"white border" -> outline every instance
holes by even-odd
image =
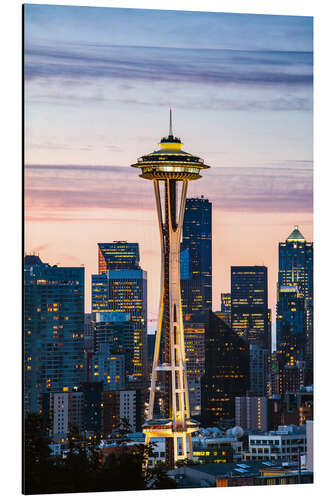
[[[331,402],[332,329],[331,310],[333,228],[331,220],[332,206],[332,165],[331,154],[333,110],[332,105],[333,82],[332,77],[332,9],[329,2],[282,0],[273,2],[241,0],[225,1],[221,0],[200,2],[192,0],[83,1],[45,1],[28,2],[29,3],[68,5],[167,9],[246,13],[315,16],[315,241],[316,245],[315,264],[315,357],[316,361],[315,408],[315,485],[260,488],[261,487],[214,489],[159,491],[158,495],[161,499],[171,495],[175,498],[214,496],[215,498],[222,493],[224,498],[274,498],[301,496],[306,499],[315,496],[329,497],[331,469],[330,458],[332,437]],[[20,366],[21,338],[20,334],[21,322],[20,304],[21,300],[20,244],[21,194],[21,22],[21,2],[17,0],[8,0],[1,3],[1,37],[2,61],[1,150],[2,189],[1,198],[2,227],[1,264],[1,317],[2,321],[1,366],[2,397],[1,422],[2,493],[5,499],[20,497],[21,401],[21,381]],[[142,499],[146,496],[156,497],[156,492],[100,493],[105,496]],[[63,495],[39,495],[30,498],[64,498]],[[84,494],[77,494],[75,498],[91,498]]]

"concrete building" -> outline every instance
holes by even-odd
[[[49,430],[49,437],[53,443],[63,443],[67,441],[68,435],[71,432],[75,431],[81,433],[84,428],[84,393],[79,391],[69,392],[65,391],[60,393],[45,393],[40,395],[39,400],[39,410],[44,422],[44,428]]]
[[[270,431],[266,433],[250,434],[249,437],[249,451],[243,453],[243,458],[245,461],[250,460],[263,460],[276,461],[281,460],[285,463],[286,462],[296,464],[301,460],[301,456],[305,456],[307,451],[305,426],[299,427],[292,425],[288,426],[279,426],[277,431]]]
[[[247,430],[252,430],[267,431],[268,427],[267,397],[244,396],[242,397],[235,397],[235,425]]]
[[[102,414],[102,434],[105,436],[111,435],[118,431],[123,424],[124,418],[132,431],[141,431],[142,419],[142,391],[138,390],[124,390],[122,391],[104,391],[101,398]]]

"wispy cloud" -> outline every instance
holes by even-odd
[[[151,183],[138,178],[137,172],[127,167],[115,166],[101,166],[27,165],[27,183],[26,200],[28,217],[36,217],[65,218],[87,217],[88,211],[93,211],[92,217],[101,217],[100,210],[119,209],[130,209],[134,211],[138,208],[152,210],[154,206]],[[206,172],[201,180],[190,184],[189,196],[200,195],[203,191],[216,207],[226,211],[243,212],[312,212],[312,166],[306,162],[286,162],[275,166],[214,168]],[[75,177],[75,188],[70,181]]]
[[[65,47],[61,48],[35,46],[27,48],[25,54],[25,75],[27,79],[60,79],[64,80],[119,79],[125,81],[137,80],[142,81],[169,81],[218,85],[225,84],[307,86],[312,84],[312,53],[308,52],[213,50],[199,50],[152,47],[122,46],[93,47],[89,45],[85,46],[80,45],[74,48]]]

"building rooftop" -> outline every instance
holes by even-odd
[[[39,257],[38,255],[25,255],[24,260],[24,266],[30,266],[39,265],[43,265],[43,263]]]
[[[286,241],[291,242],[304,242],[306,241],[304,237],[299,230],[297,225],[295,225],[293,230],[292,232],[286,240]]]
[[[259,476],[264,471],[266,477],[271,469],[274,476],[280,472],[284,475],[286,474],[295,474],[295,466],[292,467],[283,465],[282,461],[277,461],[273,463],[272,461],[248,461],[237,463],[233,462],[225,463],[212,463],[192,466],[188,466],[171,471],[171,475],[178,473],[180,475],[184,473],[183,469],[192,469],[193,473],[195,471],[207,474],[214,478],[233,477],[244,477]],[[307,473],[307,471],[299,471],[302,473]]]
[[[268,436],[274,436],[289,435],[298,434],[302,435],[305,434],[305,427],[304,425],[300,426],[292,425],[279,425],[277,430],[272,430],[265,432],[259,431],[255,431],[250,433],[251,436],[259,436],[263,437]]]

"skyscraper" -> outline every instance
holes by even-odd
[[[297,286],[293,285],[281,285],[278,290],[277,315],[276,328],[277,326],[277,351],[282,353],[284,357],[284,362],[289,365],[294,365],[298,358],[304,359],[306,336],[306,327],[305,301]]]
[[[206,309],[211,309],[212,305],[212,204],[202,196],[201,198],[190,198],[186,200],[183,228],[181,248],[181,273],[182,305],[184,313],[192,313]]]
[[[108,270],[121,269],[139,269],[139,247],[138,243],[129,243],[125,241],[115,241],[112,243],[98,243],[98,273],[100,274],[104,273]]]
[[[246,338],[251,344],[255,344],[268,349],[270,344],[268,322],[267,275],[267,268],[264,266],[231,266],[231,324],[233,331],[242,337]]]
[[[229,325],[219,318],[211,311],[203,312],[205,325],[205,373],[201,380],[201,401],[202,409],[201,413],[202,421],[205,426],[220,425],[224,422],[233,423],[235,416],[235,396],[245,396],[249,386],[249,366],[250,360],[248,343],[245,339],[233,332]]]
[[[185,359],[183,322],[180,283],[180,243],[185,207],[187,189],[189,181],[199,179],[201,170],[208,167],[201,158],[182,151],[182,145],[181,140],[173,136],[171,114],[170,108],[170,115],[169,136],[162,139],[159,145],[161,150],[143,156],[132,166],[141,169],[141,177],[153,180],[160,234],[161,248],[161,286],[159,316],[155,347],[148,414],[148,419],[142,428],[146,436],[147,445],[153,436],[166,437],[166,463],[171,469],[178,460],[192,458],[192,444],[191,435],[197,428],[197,423],[190,419],[190,414]],[[165,385],[166,419],[153,419],[156,380],[158,371],[165,371]],[[160,351],[162,330],[164,334],[164,363],[160,359]]]
[[[111,354],[108,344],[102,344],[98,350],[89,358],[90,365],[90,382],[103,382],[103,390],[125,390],[125,354]]]
[[[298,226],[296,226],[285,242],[279,242],[279,275],[278,280],[279,286],[297,286],[298,290],[305,300],[312,301],[313,297],[313,242],[307,242],[304,237],[299,231]]]
[[[123,355],[125,360],[125,364],[126,380],[129,381],[133,377],[134,369],[134,348],[135,326],[131,319],[130,313],[126,312],[104,312],[102,313],[96,313],[96,317],[93,324],[94,338],[94,349],[95,353],[102,351],[115,355]]]
[[[307,242],[296,225],[286,241],[279,243],[279,262],[278,285],[277,318],[277,348],[282,341],[282,330],[289,326],[296,334],[295,327],[292,323],[295,325],[296,316],[301,315],[300,311],[303,307],[304,321],[304,326],[302,331],[297,327],[299,337],[303,332],[304,339],[309,345],[307,352],[312,359],[313,314],[313,242]],[[294,290],[297,295],[296,307],[290,308],[290,301],[287,297],[287,287],[291,287],[289,295],[290,297]],[[301,319],[297,318],[298,325]],[[303,300],[303,306],[299,301]]]
[[[64,267],[52,266],[42,262],[38,256],[29,255],[24,258],[24,396],[26,412],[37,412],[39,393],[70,391],[81,384],[84,378],[84,267]]]
[[[188,381],[189,395],[189,400],[191,415],[197,415],[201,413],[201,378],[204,374],[205,362],[205,345],[204,341],[205,331],[205,324],[196,321],[196,315],[192,313],[190,321],[184,321],[184,337],[186,361],[186,368]],[[202,319],[201,313],[196,313],[199,315],[198,320]]]
[[[254,396],[267,396],[268,371],[268,350],[261,348],[255,344],[250,344],[250,382],[249,395]]]
[[[268,427],[267,425],[268,421],[267,401],[267,397],[245,396],[235,397],[235,421],[236,425],[241,427],[244,429],[254,430],[267,431]]]
[[[218,315],[218,317],[219,317],[225,321],[230,325],[231,325],[231,293],[227,293],[223,292],[221,294],[221,310],[214,313]]]
[[[133,325],[133,343],[132,372],[130,375],[134,381],[142,382],[146,379],[147,347],[146,343],[147,331],[147,273],[140,268],[136,269],[119,269],[109,270],[105,273],[96,275],[92,275],[92,312],[100,313],[111,312],[129,313],[130,321]]]

